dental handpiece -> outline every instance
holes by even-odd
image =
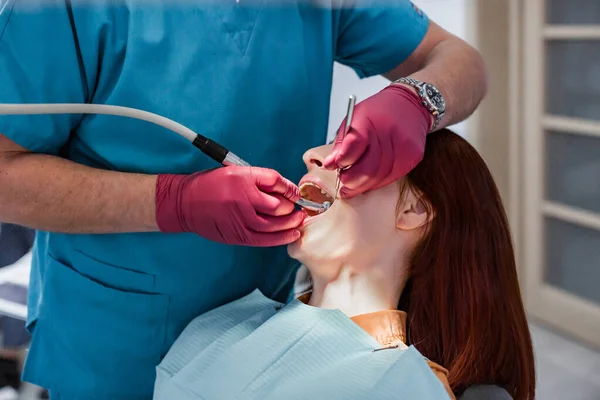
[[[323,204],[315,202],[302,198],[301,198],[295,202],[295,204],[305,209],[312,211],[320,212],[321,213],[326,211],[330,208],[331,204],[329,201],[325,201]]]
[[[90,114],[109,115],[125,117],[146,121],[170,130],[188,140],[197,148],[217,162],[225,166],[235,165],[247,167],[251,165],[221,145],[204,136],[197,133],[183,125],[167,118],[150,112],[128,107],[98,104],[55,103],[51,104],[16,104],[0,103],[0,115],[37,115],[60,114]],[[325,211],[332,205],[328,202],[321,204],[301,198],[294,203],[301,207],[312,211],[321,212]]]

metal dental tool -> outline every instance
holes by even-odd
[[[295,202],[295,204],[303,208],[311,211],[315,211],[321,213],[328,210],[331,205],[331,203],[327,201],[322,204],[301,198],[299,200]]]
[[[183,125],[159,115],[145,111],[133,108],[99,104],[16,104],[0,103],[0,115],[35,115],[58,114],[97,114],[127,117],[152,123],[172,131],[187,139],[197,148],[214,160],[223,165],[249,166],[251,165],[221,145],[202,135],[195,132]],[[328,202],[321,204],[301,198],[295,203],[300,207],[320,213],[326,211],[332,204]]]
[[[328,210],[332,206],[330,202],[326,201],[322,204],[314,202],[301,198],[295,203],[304,208],[312,211],[316,211],[321,213]],[[346,117],[346,122],[344,128],[342,132],[342,140],[350,129],[356,102],[356,95],[350,95],[349,98]],[[335,194],[335,198],[339,196],[340,182],[339,175],[341,171],[339,168],[337,171]],[[350,167],[346,167],[342,169],[343,170]]]
[[[348,105],[346,117],[346,122],[344,128],[341,132],[342,136],[341,140],[343,140],[348,132],[351,126],[354,110],[356,102],[356,95],[350,95]],[[342,169],[337,169],[337,173],[335,193],[335,198],[339,197],[339,190],[341,185],[340,176],[340,172],[350,167],[351,166],[347,166]]]

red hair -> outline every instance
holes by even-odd
[[[421,194],[424,203],[435,216],[412,255],[410,275],[398,307],[408,313],[407,329],[408,339],[424,356],[448,369],[451,388],[458,396],[470,385],[491,384],[503,387],[517,400],[532,400],[535,395],[535,375],[532,343],[520,292],[512,243],[506,215],[494,180],[484,161],[469,143],[446,128],[428,135],[424,159],[408,176],[404,182]]]

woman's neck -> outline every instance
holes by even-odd
[[[357,267],[356,265],[344,264],[339,266],[335,275],[326,278],[313,274],[313,288],[309,303],[311,306],[329,309],[338,309],[350,317],[380,311],[397,309],[398,302],[406,280],[405,275],[398,271],[406,271],[404,265],[386,266],[379,264],[372,264],[367,267]]]

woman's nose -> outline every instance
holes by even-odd
[[[309,171],[315,168],[322,168],[324,160],[331,151],[331,146],[327,145],[328,146],[323,146],[312,148],[305,152],[302,158],[306,166]]]

